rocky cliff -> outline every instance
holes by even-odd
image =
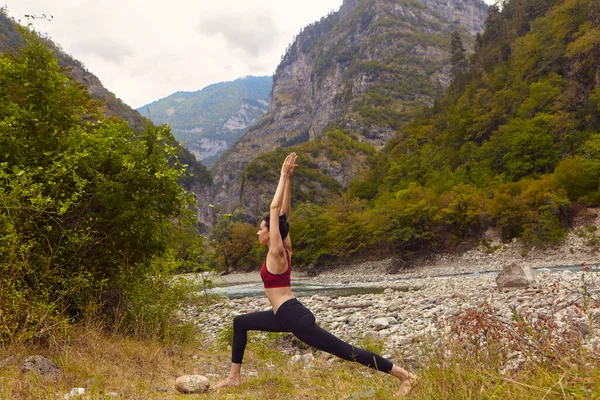
[[[488,6],[479,0],[346,0],[338,11],[303,29],[288,49],[275,74],[269,109],[260,121],[235,143],[217,162],[212,170],[215,184],[215,203],[230,211],[244,203],[244,208],[252,207],[244,198],[261,198],[254,185],[241,185],[244,168],[259,154],[313,140],[322,136],[328,128],[335,127],[359,135],[359,141],[367,142],[379,148],[398,131],[416,109],[429,104],[449,85],[448,71],[450,39],[452,31],[460,31],[468,48],[474,34],[482,32]]]

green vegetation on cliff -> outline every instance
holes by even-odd
[[[329,192],[329,198],[306,200],[302,188],[320,179],[298,176],[295,182],[295,211],[292,216],[291,231],[296,244],[294,258],[301,265],[339,263],[348,257],[398,255],[402,257],[481,242],[487,228],[496,228],[505,240],[519,238],[532,245],[543,246],[559,242],[566,234],[578,209],[600,204],[600,3],[592,0],[509,0],[502,7],[492,6],[486,25],[486,31],[476,39],[475,52],[467,59],[458,36],[452,35],[452,85],[430,109],[413,116],[412,122],[402,127],[383,149],[364,158],[369,167],[352,182],[347,192]],[[377,121],[394,121],[397,117],[387,92],[374,88],[366,94],[364,101],[371,105],[362,115]],[[308,143],[289,149],[305,155],[297,171],[314,168],[319,156],[310,152],[315,145],[326,149],[331,137],[326,137],[320,142]],[[277,171],[279,157],[264,155],[259,168],[253,162],[248,165],[246,179],[253,176],[252,170]],[[385,67],[372,62],[366,67],[377,70]],[[351,160],[357,153],[347,152],[341,158]],[[351,148],[338,141],[339,149]]]
[[[431,199],[418,207],[421,214],[431,207],[426,226],[414,218],[399,225],[411,238],[407,250],[424,250],[459,239],[476,238],[486,226],[497,226],[505,239],[519,237],[537,244],[548,244],[561,239],[572,218],[571,203],[576,202],[592,205],[600,203],[600,160],[598,151],[600,112],[600,77],[596,68],[600,61],[599,3],[587,0],[547,1],[512,0],[505,3],[502,11],[493,5],[485,33],[477,38],[476,49],[466,72],[469,79],[456,79],[442,100],[424,115],[416,118],[373,159],[371,170],[364,179],[357,179],[350,188],[349,195],[369,202],[371,211],[387,212],[391,219],[413,204],[415,197]],[[422,236],[418,228],[426,227]]]

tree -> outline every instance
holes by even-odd
[[[87,89],[67,76],[51,53],[33,32],[24,31],[26,46],[15,54],[6,53],[0,57],[0,216],[0,254],[7,255],[0,260],[0,285],[5,290],[0,300],[0,337],[35,337],[57,326],[56,320],[68,321],[79,320],[92,310],[99,310],[121,322],[128,321],[137,326],[124,324],[125,329],[135,329],[138,333],[159,334],[169,327],[168,321],[177,304],[174,300],[168,305],[160,301],[172,295],[169,273],[183,262],[178,256],[181,245],[174,239],[182,232],[189,232],[189,206],[192,199],[177,183],[185,168],[176,158],[179,148],[168,127],[148,125],[141,135],[136,135],[124,121],[103,117],[101,104],[91,99]],[[144,327],[151,326],[161,331],[147,332]]]
[[[451,37],[451,78],[454,86],[461,92],[464,87],[466,76],[465,77],[468,67],[468,63],[466,57],[466,51],[459,33],[454,31]]]

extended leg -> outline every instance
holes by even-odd
[[[351,345],[319,327],[316,323],[314,315],[298,301],[286,303],[279,308],[277,315],[277,319],[281,324],[287,328],[299,339],[305,343],[318,349],[337,356],[345,360],[354,361],[383,372],[390,373],[392,369],[393,365],[390,361],[374,353]]]
[[[348,361],[354,361],[377,370],[388,373],[392,372],[393,363],[377,354],[361,348],[355,347],[337,337],[321,328],[313,322],[312,324],[308,324],[297,331],[292,331],[298,338],[307,344],[316,348],[334,355]]]
[[[353,346],[321,328],[316,324],[314,316],[311,312],[302,306],[298,305],[286,315],[286,326],[291,327],[292,333],[301,340],[307,344],[346,360],[358,362],[364,365],[379,371],[385,372],[401,380],[400,386],[397,392],[398,395],[404,396],[412,389],[419,379],[413,374],[387,360],[375,353],[359,348]]]

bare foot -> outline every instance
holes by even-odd
[[[240,378],[238,377],[233,377],[229,376],[229,377],[222,381],[216,385],[215,384],[215,389],[219,389],[225,387],[233,387],[238,386],[240,382]]]
[[[408,376],[405,378],[401,379],[401,383],[399,388],[396,392],[396,394],[400,396],[404,396],[408,394],[414,387],[417,384],[418,380],[417,376],[409,372],[408,371]]]

